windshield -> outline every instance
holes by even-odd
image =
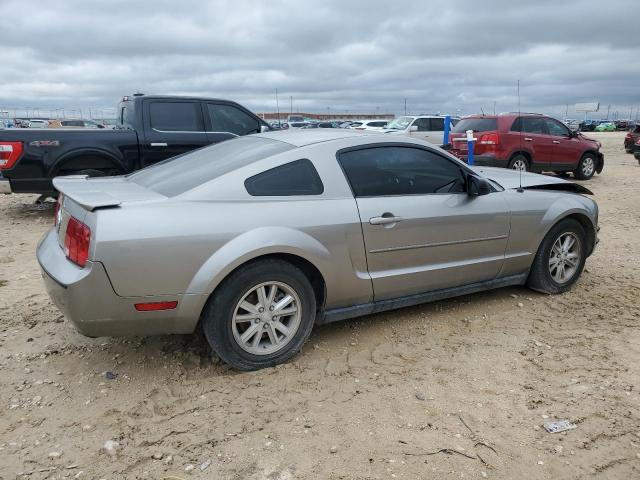
[[[469,130],[476,132],[481,132],[497,130],[497,118],[467,118],[459,121],[455,126],[452,131],[454,133],[463,133]]]
[[[169,197],[176,196],[225,174],[259,160],[293,149],[293,145],[287,143],[269,139],[254,137],[239,137],[191,152],[178,157],[173,157],[131,174],[126,177],[130,181],[156,192]]]
[[[415,118],[411,117],[404,116],[393,120],[387,124],[386,128],[390,129],[399,130],[405,130]]]

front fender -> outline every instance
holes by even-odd
[[[559,221],[572,215],[580,215],[588,220],[592,232],[586,233],[594,238],[597,226],[596,211],[590,207],[595,204],[591,199],[578,195],[569,195],[567,196],[562,196],[555,200],[547,210],[540,223],[537,234],[532,238],[531,245],[531,252],[535,253],[543,239],[547,234]]]
[[[298,256],[310,262],[318,269],[325,279],[331,276],[330,252],[318,240],[299,230],[285,227],[261,227],[246,232],[229,241],[215,252],[205,261],[188,286],[187,293],[210,295],[226,276],[239,266],[255,258],[270,254],[290,254]]]

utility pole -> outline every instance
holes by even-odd
[[[290,114],[293,114],[293,98],[294,97],[290,96]]]
[[[404,115],[407,115],[407,100],[405,97],[404,102]]]
[[[493,115],[496,115],[496,102],[494,99],[493,106]]]
[[[609,120],[609,115],[611,106],[609,103],[607,110],[607,114],[606,119]]]
[[[276,105],[277,109],[277,113],[278,123],[280,124],[281,119],[280,118],[279,104],[278,97],[278,90],[276,87],[275,91]]]
[[[566,120],[568,117],[568,110],[569,106],[570,105],[566,104],[565,113],[564,119]]]

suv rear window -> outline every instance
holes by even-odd
[[[468,118],[466,119],[461,119],[455,126],[452,131],[454,133],[463,133],[470,129],[475,132],[479,132],[492,131],[497,130],[497,118]]]
[[[138,171],[128,176],[129,181],[133,182],[165,196],[172,197],[183,193],[225,174],[264,158],[284,152],[295,147],[290,144],[274,140],[254,137],[238,137],[191,152],[178,157],[173,157]]]

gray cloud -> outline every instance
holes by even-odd
[[[0,18],[5,18],[0,36],[0,106],[54,108],[112,108],[122,95],[134,92],[194,94],[234,99],[257,111],[275,110],[274,91],[279,90],[282,110],[289,110],[289,97],[294,96],[294,109],[312,111],[402,111],[405,97],[410,111],[441,111],[469,113],[480,111],[517,109],[516,82],[520,79],[522,108],[563,116],[566,104],[596,100],[625,118],[640,105],[640,60],[640,36],[635,34],[634,0],[541,1],[525,3],[509,1],[470,2],[376,1],[241,1],[152,0],[93,2],[82,0],[36,1],[0,0]]]

